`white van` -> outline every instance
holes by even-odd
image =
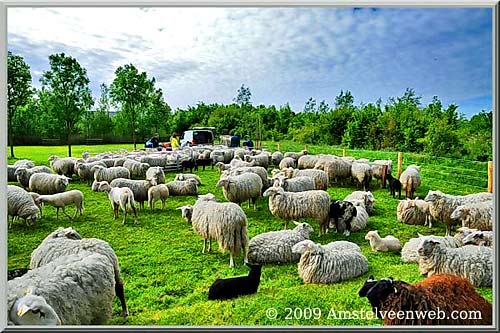
[[[202,145],[214,145],[214,135],[213,133],[214,127],[193,127],[193,128],[184,132],[180,140],[181,147],[187,146]]]

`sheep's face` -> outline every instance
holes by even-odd
[[[10,320],[17,325],[61,325],[62,323],[54,309],[47,303],[43,297],[37,295],[33,295],[29,290],[28,294],[18,299],[15,303],[10,311],[9,316]]]
[[[24,167],[19,167],[19,169],[18,167],[14,173],[15,176],[24,177],[27,173],[27,169]]]
[[[36,213],[35,213],[31,215],[26,218],[27,223],[31,226],[33,226],[36,222],[38,218],[38,214]]]
[[[101,181],[97,188],[98,193],[99,192],[109,192],[111,189],[111,187],[107,181]]]
[[[198,198],[199,201],[212,201],[217,202],[217,199],[215,195],[211,193],[208,193],[204,195],[199,195]]]
[[[373,275],[370,275],[361,288],[358,293],[359,297],[366,297],[366,296],[368,292],[373,286],[377,284],[378,280],[375,279]]]
[[[177,174],[176,176],[176,180],[183,181],[185,180],[185,176],[182,174]]]
[[[382,319],[380,312],[378,310],[378,305],[379,305],[386,300],[388,296],[395,292],[396,292],[392,277],[384,278],[379,281],[370,288],[367,293],[366,296],[372,305],[372,307],[377,308],[376,310],[377,317]]]
[[[181,210],[182,218],[184,218],[187,222],[191,223],[191,220],[193,211],[193,207],[190,205],[186,205],[176,209]]]
[[[458,206],[452,213],[450,216],[451,219],[460,219],[466,215],[468,210],[467,209],[465,206]]]
[[[463,244],[466,245],[470,244],[473,245],[480,245],[484,240],[484,235],[482,231],[474,231],[466,236],[463,240]]]
[[[365,240],[371,240],[377,238],[378,234],[378,232],[376,231],[369,231],[365,236]]]
[[[266,190],[263,194],[263,197],[273,197],[277,195],[283,194],[284,193],[284,189],[280,187],[270,187],[270,188]]]
[[[229,179],[226,177],[224,177],[220,179],[216,185],[216,187],[224,187],[228,185],[229,183]]]
[[[292,253],[298,254],[302,254],[309,250],[313,248],[314,244],[314,242],[310,240],[303,240],[303,241],[296,243],[292,248]]]
[[[49,162],[52,162],[58,159],[59,157],[55,155],[51,155],[48,159]]]
[[[314,232],[314,229],[307,223],[300,223],[295,221],[291,221],[297,226],[293,229],[302,233],[304,233],[309,234]]]
[[[429,239],[431,238],[425,236],[421,238],[421,241],[417,248],[417,253],[421,256],[429,256],[433,251],[440,243],[440,241],[433,239]]]
[[[443,193],[439,191],[429,191],[427,195],[424,199],[425,201],[430,202],[436,201],[443,197]]]

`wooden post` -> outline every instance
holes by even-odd
[[[308,150],[308,146],[307,143],[304,147],[304,150]]]
[[[382,173],[381,177],[382,187],[384,190],[386,187],[386,182],[387,168],[388,166],[387,165],[383,165],[382,168]]]
[[[343,157],[347,156],[346,155],[346,150],[347,149],[343,148]]]
[[[260,141],[258,141],[258,149],[261,149],[262,145],[262,142]]]
[[[398,180],[402,172],[402,168],[403,158],[402,152],[398,152],[398,169],[397,178]]]
[[[491,193],[493,192],[493,163],[492,161],[488,161],[488,192]]]
[[[280,151],[280,143],[278,143],[277,146],[277,150]]]

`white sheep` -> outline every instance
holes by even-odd
[[[412,200],[411,199],[401,200],[400,201],[397,207],[397,217],[398,221],[406,224],[415,225],[422,225],[432,227],[432,222],[433,218],[430,212],[430,203],[417,197],[416,199]]]
[[[12,165],[18,168],[20,167],[31,168],[35,167],[35,162],[31,160],[23,159],[19,160],[18,160]]]
[[[493,231],[488,231],[476,230],[466,236],[463,240],[464,245],[471,244],[481,246],[485,246],[493,248],[494,240],[494,235]]]
[[[155,178],[147,180],[133,180],[125,178],[117,178],[112,180],[109,184],[112,187],[126,187],[130,189],[133,193],[134,197],[134,201],[139,203],[141,211],[144,209],[144,204],[148,199],[148,190],[153,186],[158,185]]]
[[[401,174],[399,178],[403,190],[406,190],[406,197],[412,199],[414,198],[414,193],[417,188],[421,185],[420,166],[413,165],[409,165]]]
[[[63,213],[71,219],[76,217],[77,214],[80,213],[80,217],[83,213],[84,205],[84,196],[82,192],[78,190],[70,190],[70,191],[48,195],[40,195],[34,200],[37,205],[45,204],[46,203],[56,208],[56,219],[58,219],[58,215],[59,209],[62,209]],[[65,210],[65,207],[70,204],[76,204],[76,209],[74,214],[72,218]],[[41,215],[43,215],[42,211],[40,208]]]
[[[372,172],[372,167],[367,163],[361,163],[359,160],[351,164],[351,175],[354,180],[362,187],[364,191],[367,191],[372,178],[373,170]]]
[[[94,179],[94,175],[93,171],[91,171],[94,166],[96,165],[100,165],[106,168],[107,168],[106,164],[104,162],[100,161],[93,161],[95,162],[81,163],[79,162],[75,164],[76,173],[80,178],[82,180],[90,182]]]
[[[98,190],[98,188],[101,182],[99,182],[95,180],[92,183],[91,187],[92,191],[97,192]]]
[[[374,178],[379,180],[382,179],[383,174],[382,171],[384,166],[387,166],[386,170],[386,174],[391,174],[392,172],[392,160],[374,160],[371,164]]]
[[[265,168],[266,170],[269,166],[270,161],[270,157],[266,154],[259,154],[261,155],[251,156],[249,155],[245,156],[245,161],[250,163],[251,164],[247,166],[260,166]]]
[[[237,176],[246,173],[254,173],[258,175],[261,178],[263,186],[263,189],[267,188],[267,182],[268,174],[266,169],[260,166],[253,166],[249,167],[243,167],[233,168],[229,171],[229,175],[232,176]]]
[[[285,158],[289,158],[287,157],[293,158],[296,162],[301,156],[306,155],[308,155],[308,151],[307,150],[303,150],[299,152],[285,152],[284,157]]]
[[[178,173],[174,179],[174,181],[184,181],[188,179],[192,179],[196,180],[196,182],[197,186],[201,186],[202,184],[201,180],[199,176],[195,174],[186,174],[180,173],[179,175]]]
[[[130,179],[131,177],[130,172],[127,168],[123,167],[113,167],[105,168],[99,165],[91,167],[91,172],[93,172],[95,181],[106,181],[109,183],[115,179],[120,178],[125,178]]]
[[[310,177],[306,176],[302,176],[288,179],[284,176],[275,177],[274,186],[278,186],[282,187],[285,191],[290,192],[300,192],[312,190],[315,190],[315,186],[314,179]],[[308,156],[310,155],[305,155]]]
[[[9,227],[11,227],[14,222],[14,217],[20,217],[24,220],[27,225],[34,225],[34,224],[38,218],[38,213],[39,209],[35,203],[31,195],[27,191],[20,187],[13,185],[7,185],[7,205],[8,215],[12,216],[12,222]]]
[[[166,209],[165,208],[166,201],[169,195],[169,191],[167,186],[164,184],[161,184],[150,187],[148,190],[148,205],[152,211],[153,209],[154,211],[155,203],[160,200],[161,200],[162,204],[162,209]]]
[[[147,170],[150,168],[150,165],[146,163],[142,163],[134,160],[132,159],[128,159],[123,163],[123,167],[129,170],[131,178],[145,178]]]
[[[30,177],[29,182],[29,192],[36,192],[40,194],[52,194],[64,192],[69,184],[69,178],[65,176],[43,173],[35,173]]]
[[[366,210],[368,214],[372,214],[374,212],[375,198],[371,192],[369,191],[366,192],[362,191],[355,191],[348,195],[344,198],[344,201],[348,201],[352,203],[356,206],[357,206],[361,204]]]
[[[167,186],[169,191],[169,195],[172,196],[194,196],[198,194],[198,190],[197,181],[194,179],[188,179],[184,181],[171,181],[166,183]]]
[[[399,240],[395,237],[391,235],[381,238],[378,233],[378,229],[374,231],[369,231],[365,236],[365,240],[369,240],[372,251],[382,252],[393,251],[397,252],[401,250],[401,244]]]
[[[450,216],[451,219],[457,220],[465,227],[474,228],[485,231],[492,230],[493,226],[493,200],[483,201],[484,202],[469,203],[465,205],[457,206]]]
[[[294,168],[296,164],[296,160],[290,157],[284,157],[280,162],[278,166],[280,170],[282,170],[288,168]]]
[[[17,180],[23,187],[28,188],[29,186],[29,180],[32,175],[36,173],[46,173],[51,174],[52,170],[46,166],[36,166],[32,168],[18,167],[15,173]]]
[[[315,165],[318,160],[319,156],[317,155],[302,155],[297,161],[297,168],[300,169],[313,169]]]
[[[164,171],[162,167],[149,167],[147,171],[146,172],[146,180],[149,180],[155,178],[157,183],[160,184],[165,184],[165,175]]]
[[[60,175],[64,175],[70,178],[72,177],[72,176],[75,172],[75,165],[77,161],[77,159],[73,157],[69,157],[61,158],[55,155],[53,155],[48,158],[51,167],[56,173]]]
[[[328,187],[329,181],[328,175],[323,170],[309,169],[304,169],[300,170],[291,168],[286,168],[282,170],[284,174],[287,178],[293,178],[303,176],[308,176],[314,179],[315,185],[315,190],[322,190],[326,191]]]
[[[256,202],[261,196],[263,185],[261,178],[257,174],[251,173],[244,173],[237,176],[230,176],[226,174],[223,174],[216,186],[218,187],[222,187],[224,197],[229,201],[239,204],[248,200],[248,208],[251,200],[255,210],[256,208]]]
[[[356,212],[356,216],[352,219],[351,224],[351,231],[354,232],[359,231],[365,229],[369,222],[369,217],[368,213],[364,207],[360,205],[355,205]]]
[[[124,213],[124,217],[122,223],[123,224],[125,223],[127,214],[127,203],[133,211],[134,215],[134,224],[137,224],[137,212],[134,198],[134,194],[130,188],[126,187],[111,187],[109,183],[105,181],[102,181],[99,186],[98,189],[99,192],[108,192],[108,197],[113,208],[114,218],[117,219],[118,217],[118,209],[121,208]]]
[[[278,166],[283,158],[283,153],[279,152],[281,151],[277,151],[273,153],[272,153],[271,157],[272,163],[274,166]]]
[[[338,158],[325,162],[323,169],[328,176],[329,182],[339,182],[344,183],[344,181],[350,178],[352,173],[352,163],[343,160]]]

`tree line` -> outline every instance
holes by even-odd
[[[436,95],[428,105],[422,105],[421,98],[409,87],[400,97],[391,97],[384,104],[380,99],[373,103],[355,104],[354,96],[348,91],[341,91],[335,98],[333,107],[323,100],[319,102],[312,98],[305,102],[303,110],[294,110],[287,104],[279,106],[252,105],[250,88],[242,84],[231,104],[197,102],[194,106],[172,110],[166,101],[162,89],[155,86],[157,81],[145,72],[140,72],[132,63],[116,68],[114,81],[108,86],[103,82],[98,100],[92,97],[86,71],[76,59],[63,53],[49,56],[50,69],[44,72],[40,80],[41,89],[33,89],[29,66],[22,57],[8,52],[8,120],[10,153],[14,157],[14,145],[37,145],[44,139],[58,139],[67,144],[70,157],[72,142],[84,143],[86,139],[102,138],[103,143],[130,142],[142,144],[156,131],[164,141],[175,131],[180,133],[194,126],[212,126],[216,128],[216,135],[238,133],[253,140],[292,140],[307,144],[319,144],[336,145],[354,149],[386,150],[424,153],[437,156],[458,157],[483,161],[492,159],[492,111],[483,110],[469,120],[457,111],[458,106],[454,104],[444,107]]]

